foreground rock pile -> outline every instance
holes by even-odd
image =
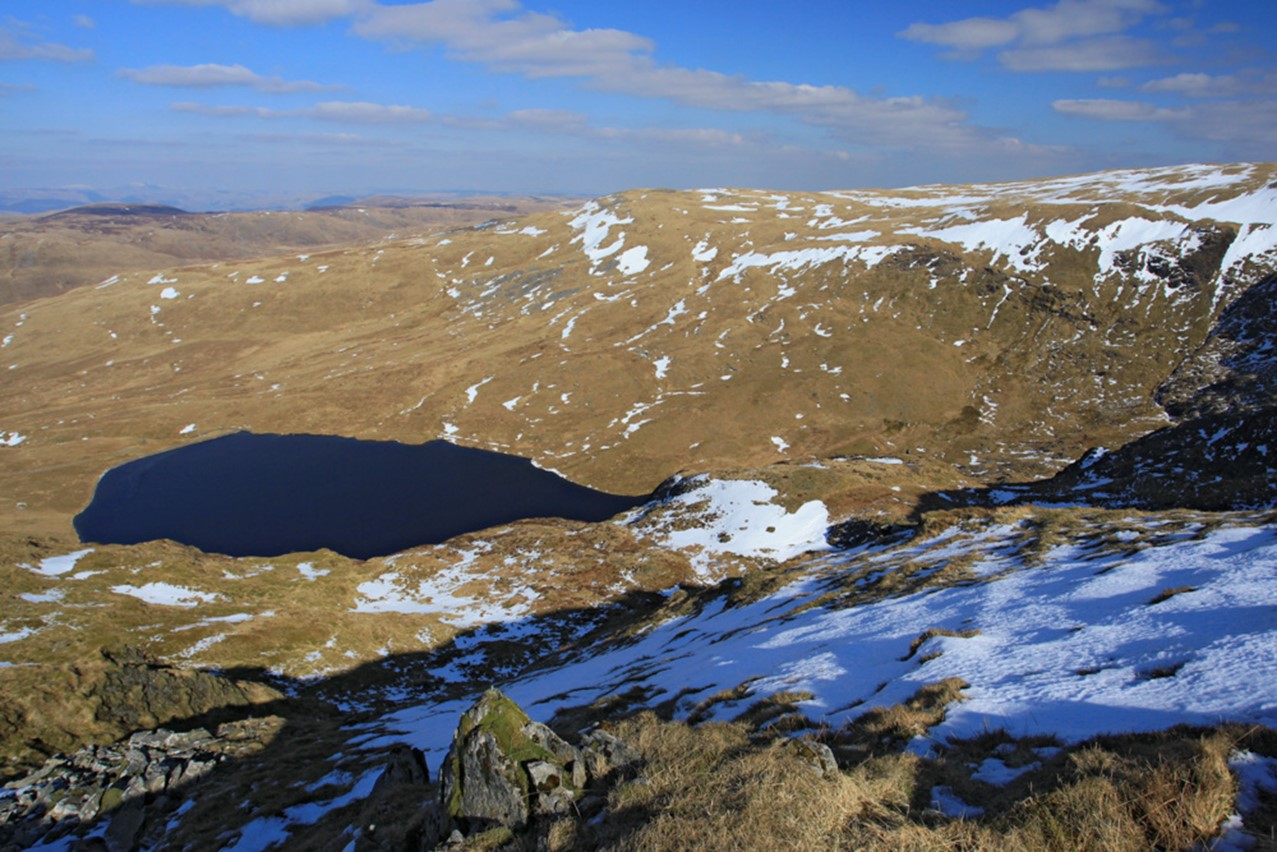
[[[595,816],[607,806],[604,784],[640,761],[633,747],[603,729],[583,735],[580,746],[571,745],[544,724],[532,721],[520,707],[495,689],[490,689],[461,717],[452,746],[433,785],[422,753],[404,746],[391,750],[369,802],[395,802],[393,813],[379,814],[376,822],[363,827],[356,849],[411,848],[429,849],[458,844],[482,834],[512,835],[562,816]],[[199,782],[219,767],[262,748],[283,721],[276,716],[178,732],[163,728],[135,733],[112,745],[89,745],[73,753],[57,755],[27,775],[7,783],[0,792],[0,849],[23,848],[78,838],[88,848],[127,850],[152,845],[166,830],[155,815],[180,815],[201,796]],[[408,813],[398,808],[410,802]]]
[[[26,848],[40,841],[48,843],[78,832],[91,823],[103,829],[97,833],[107,849],[133,849],[147,828],[147,814],[166,811],[186,800],[193,800],[198,788],[193,785],[221,764],[260,748],[269,730],[278,726],[279,719],[267,718],[222,724],[213,733],[202,727],[180,733],[162,728],[137,733],[113,745],[89,745],[70,755],[57,755],[26,776],[7,783],[0,792],[0,848]]]

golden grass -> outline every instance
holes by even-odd
[[[709,850],[980,850],[1095,850],[1207,849],[1236,804],[1237,786],[1227,766],[1228,756],[1240,747],[1277,755],[1277,731],[1236,726],[1105,737],[1059,750],[1049,736],[1017,739],[1000,730],[951,744],[930,760],[892,749],[841,761],[842,772],[824,778],[786,738],[758,739],[752,726],[739,722],[689,726],[644,713],[620,723],[614,730],[642,753],[642,767],[610,788],[602,817],[592,821],[561,819],[511,843],[508,849]],[[940,720],[944,704],[958,695],[959,684],[946,682],[929,686],[903,705],[873,712],[825,741],[874,741],[885,731],[895,742]],[[931,790],[936,784],[948,785],[968,804],[985,809],[982,818],[954,819],[929,809]],[[971,778],[973,768],[992,755],[1026,772],[1002,787]],[[1262,848],[1275,825],[1263,815],[1270,802],[1245,821]]]
[[[853,781],[843,774],[826,780],[780,741],[752,747],[745,724],[707,724],[695,729],[678,723],[662,723],[648,715],[623,725],[621,735],[635,745],[648,763],[645,775],[614,788],[609,799],[610,816],[597,837],[610,849],[633,850],[835,849],[844,815],[862,798]]]

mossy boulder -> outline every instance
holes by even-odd
[[[585,763],[577,750],[544,725],[531,720],[519,706],[496,689],[489,689],[460,719],[453,743],[440,771],[440,802],[445,834],[456,830],[468,836],[500,826],[520,831],[539,815],[566,813],[586,782]]]

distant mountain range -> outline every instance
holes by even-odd
[[[42,297],[101,281],[112,275],[176,264],[251,258],[292,251],[359,242],[484,222],[492,218],[561,208],[570,203],[562,199],[488,196],[418,199],[380,196],[343,204],[334,197],[308,211],[276,211],[194,213],[166,204],[98,201],[30,216],[0,218],[0,238],[7,249],[0,256],[0,304]]]

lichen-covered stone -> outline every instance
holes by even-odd
[[[522,830],[535,816],[567,813],[586,780],[584,763],[578,750],[566,742],[545,725],[531,721],[520,707],[495,689],[490,689],[461,717],[455,737],[440,773],[440,804],[447,821],[444,831],[458,830],[469,835],[499,826]]]

